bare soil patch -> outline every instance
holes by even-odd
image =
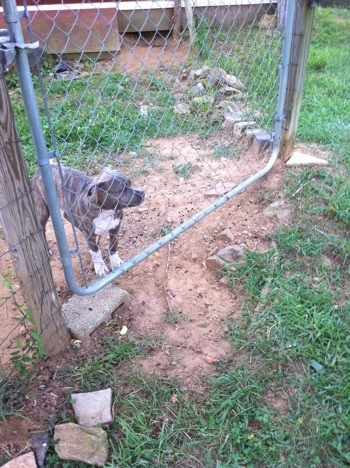
[[[265,205],[261,201],[261,193],[273,193],[273,202],[278,198],[283,176],[283,166],[278,162],[270,173],[141,263],[117,280],[115,284],[131,293],[131,301],[116,311],[111,323],[100,327],[79,349],[72,347],[56,358],[45,361],[35,378],[25,387],[20,405],[17,399],[13,410],[22,413],[26,418],[11,417],[0,423],[2,446],[8,454],[15,455],[28,444],[27,431],[35,429],[45,429],[54,423],[51,416],[60,411],[70,418],[71,412],[67,397],[71,390],[79,391],[75,384],[57,377],[61,368],[78,366],[80,361],[99,356],[99,343],[103,337],[117,335],[124,324],[128,327],[128,336],[136,342],[148,343],[149,355],[137,361],[136,365],[146,373],[156,375],[166,380],[176,377],[182,390],[196,390],[200,396],[205,391],[208,380],[214,373],[214,363],[221,359],[234,360],[230,345],[225,337],[226,325],[239,317],[242,305],[242,297],[230,290],[217,274],[206,268],[206,257],[226,244],[217,237],[223,230],[229,228],[234,236],[234,242],[246,249],[261,251],[269,248],[268,236],[280,222],[264,214]],[[176,227],[214,201],[226,185],[235,186],[264,165],[267,159],[260,159],[248,149],[237,158],[214,156],[216,141],[226,138],[235,150],[239,142],[232,142],[232,136],[223,133],[204,142],[198,136],[161,139],[149,142],[149,152],[154,157],[146,163],[140,159],[133,168],[135,185],[146,190],[147,198],[139,209],[129,210],[126,214],[120,237],[121,258],[128,259],[159,238],[169,229]],[[171,45],[160,40],[149,47],[123,48],[118,57],[118,66],[123,72],[138,73],[147,61],[147,67],[157,67],[161,64],[181,64],[189,53],[186,43]],[[19,312],[8,300],[3,306],[0,336],[2,364],[8,364],[8,353],[22,328],[15,327],[13,319]],[[47,235],[53,254],[51,262],[55,282],[62,302],[70,296],[64,277],[52,230],[49,226]],[[1,272],[13,269],[6,241],[0,237]],[[189,177],[183,177],[174,170],[175,165],[190,164],[191,170]],[[84,263],[89,278],[94,279],[89,256],[85,254]],[[0,281],[0,297],[8,295],[4,283]],[[78,282],[82,277],[79,265],[75,263]],[[78,235],[80,247],[84,249],[84,240]],[[68,240],[72,242],[72,234],[67,226]],[[14,289],[20,289],[14,278]]]
[[[207,256],[226,244],[216,238],[227,227],[233,232],[236,243],[247,249],[263,251],[269,248],[268,234],[277,226],[277,220],[263,215],[264,205],[259,202],[260,194],[275,191],[277,198],[283,172],[282,166],[278,163],[272,172],[174,240],[117,280],[115,284],[131,293],[131,301],[117,310],[111,323],[101,327],[78,349],[73,347],[54,359],[47,360],[37,376],[26,389],[22,408],[14,407],[26,416],[19,426],[17,417],[12,417],[0,425],[3,441],[15,454],[23,445],[23,434],[32,429],[44,428],[52,423],[51,418],[63,405],[68,416],[71,412],[65,402],[72,383],[56,378],[60,369],[77,366],[79,362],[99,355],[99,342],[106,336],[118,335],[123,325],[128,326],[128,336],[137,343],[147,343],[150,354],[138,360],[135,364],[146,373],[156,375],[166,380],[176,377],[183,391],[194,390],[201,396],[205,391],[208,380],[216,370],[213,364],[222,359],[233,360],[240,358],[232,355],[230,344],[225,337],[227,325],[240,316],[242,298],[228,287],[216,273],[208,270],[205,263]],[[239,160],[209,159],[208,148],[211,144],[203,146],[197,137],[153,141],[153,153],[159,155],[159,165],[137,179],[137,185],[143,188],[146,183],[147,199],[140,208],[127,212],[121,234],[120,247],[122,258],[127,259],[160,236],[161,227],[174,227],[209,204],[215,197],[205,195],[223,182],[235,185],[263,163],[248,153]],[[67,288],[52,230],[48,228],[48,239],[53,252],[51,263],[54,277],[62,302],[71,294]],[[185,155],[195,168],[192,175],[183,180],[176,175],[172,166],[182,161],[175,159],[176,153]],[[4,315],[1,339],[6,338],[4,330],[13,329],[13,314],[12,308]],[[93,277],[89,256],[86,254],[86,268]],[[6,341],[10,350],[17,334],[15,329],[13,339]],[[11,260],[6,255],[7,268],[11,269]],[[2,239],[1,248],[5,250],[6,246]],[[72,238],[67,226],[68,239]]]

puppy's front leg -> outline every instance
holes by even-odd
[[[109,253],[110,259],[111,269],[114,270],[123,264],[123,260],[120,257],[117,249],[118,245],[118,236],[120,228],[119,224],[116,228],[110,231],[110,244]]]
[[[94,268],[96,275],[100,277],[106,275],[109,271],[109,270],[103,259],[101,250],[99,249],[99,245],[98,245],[96,236],[90,236],[88,240],[89,249],[94,266]]]

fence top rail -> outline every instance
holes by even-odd
[[[77,3],[67,4],[60,3],[48,5],[30,5],[25,9],[30,12],[43,11],[67,11],[74,10],[115,9],[123,11],[136,10],[169,9],[174,8],[175,2],[174,0],[160,0],[156,1],[150,0],[143,0],[139,1],[123,1],[118,3],[114,2]],[[277,0],[191,0],[191,7],[208,7],[231,6],[269,5],[277,4]],[[182,0],[181,6],[185,8],[185,2]],[[0,6],[0,13],[3,13],[3,8]],[[19,10],[23,9],[20,5]]]

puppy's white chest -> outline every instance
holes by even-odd
[[[93,222],[94,226],[94,231],[95,235],[102,235],[107,233],[111,230],[117,227],[120,223],[120,219],[118,218],[114,218],[115,214],[113,210],[102,210],[100,214],[97,218],[95,218]]]

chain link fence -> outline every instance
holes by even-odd
[[[39,42],[39,47],[28,52],[35,95],[38,103],[41,129],[49,152],[40,159],[51,157],[54,163],[74,168],[97,181],[104,170],[118,170],[132,180],[132,185],[146,192],[143,204],[126,209],[119,236],[119,255],[126,262],[91,286],[96,271],[88,244],[77,223],[64,222],[64,231],[47,226],[47,240],[54,257],[62,257],[69,287],[81,294],[91,293],[113,280],[202,219],[267,172],[272,166],[277,155],[279,126],[282,116],[278,106],[283,58],[285,2],[278,3],[271,0],[252,0],[208,2],[202,1],[191,3],[186,0],[183,4],[175,2],[145,2],[93,3],[27,6],[21,20],[25,41],[31,43]],[[30,134],[31,120],[24,117],[23,97],[16,72],[11,69],[6,78],[30,177],[37,171],[37,158]],[[12,307],[14,297],[10,266],[9,249],[2,237],[2,285],[10,289],[10,294],[2,293],[1,308]],[[108,244],[101,240],[100,252],[108,269],[115,267],[108,254]],[[17,333],[13,330],[4,338],[8,341]]]
[[[130,259],[205,208],[214,200],[225,194],[265,166],[271,148],[278,100],[279,78],[283,33],[279,30],[276,4],[264,1],[248,1],[244,5],[200,6],[172,9],[154,2],[122,2],[115,8],[91,9],[91,4],[85,2],[77,11],[66,4],[63,9],[45,11],[40,5],[28,21],[29,37],[40,42],[41,52],[32,52],[33,62],[38,64],[37,89],[45,139],[51,152],[64,165],[76,168],[93,177],[98,177],[103,168],[110,167],[130,176],[134,185],[147,192],[143,206],[127,210],[120,237],[120,255],[125,259]],[[86,243],[77,229],[66,229],[77,282],[86,287],[94,275]],[[27,154],[29,167],[35,169],[35,154]],[[20,135],[28,130],[19,128]]]

